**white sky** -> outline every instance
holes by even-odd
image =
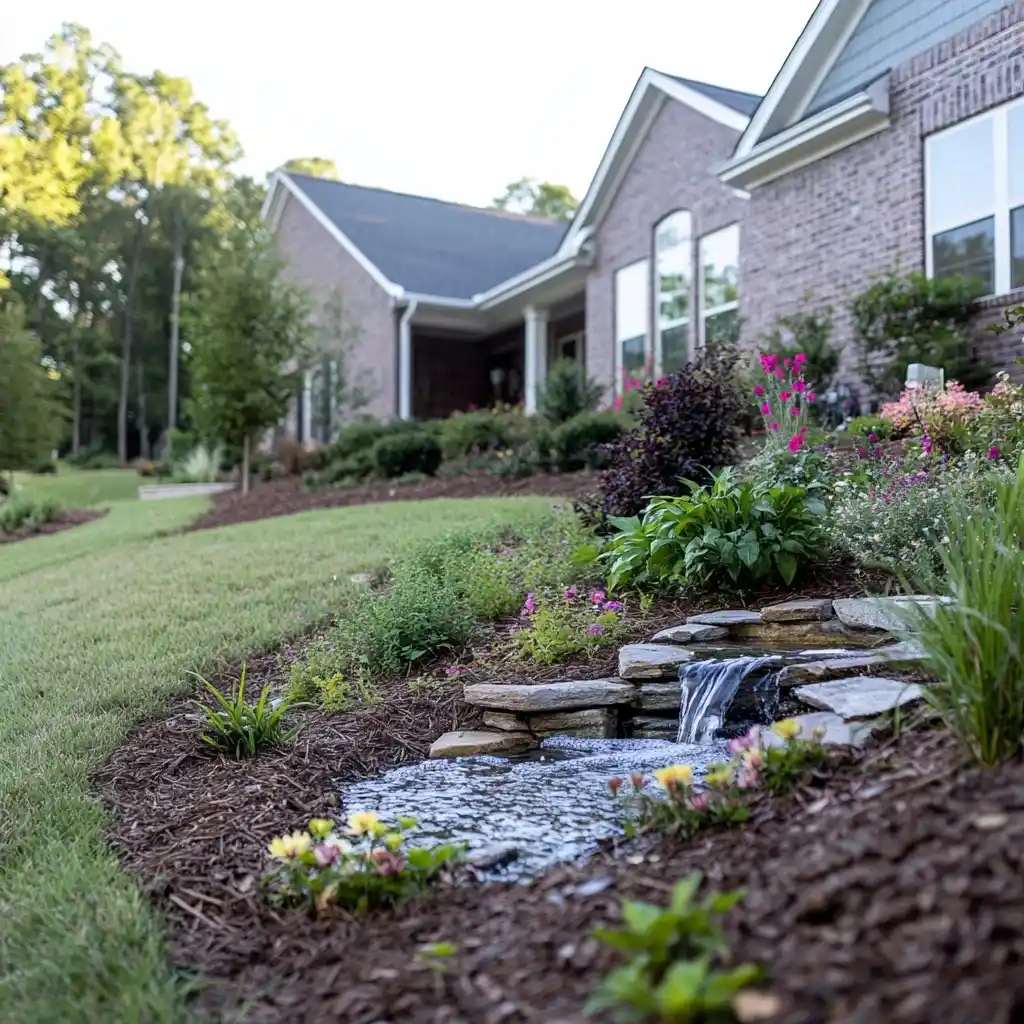
[[[229,120],[247,154],[241,169],[258,177],[295,155],[334,158],[343,180],[486,206],[509,182],[525,175],[567,184],[581,198],[643,66],[750,92],[765,92],[815,5],[813,0],[523,0],[511,5],[493,0],[381,0],[247,4],[234,0],[180,0],[167,6],[126,5],[123,0],[64,0],[59,4],[7,2],[0,20],[0,64],[39,48],[63,20],[78,21],[119,51],[128,70],[186,76],[214,115]]]

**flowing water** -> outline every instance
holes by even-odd
[[[680,669],[681,699],[677,742],[681,744],[701,744],[709,742],[722,725],[726,714],[740,687],[748,679],[752,681],[761,717],[768,718],[772,711],[772,702],[777,703],[778,688],[776,682],[778,671],[782,666],[782,658],[776,655],[758,657],[749,655],[718,660],[712,659],[687,663]]]
[[[341,789],[345,814],[358,810],[373,810],[391,821],[401,814],[413,814],[419,820],[413,838],[428,845],[445,841],[466,841],[472,851],[507,843],[518,851],[515,861],[486,873],[493,878],[524,879],[558,862],[580,858],[593,851],[600,840],[620,832],[627,814],[621,798],[615,799],[606,785],[614,775],[628,780],[631,772],[649,772],[674,762],[690,764],[699,779],[709,763],[723,756],[723,744],[692,746],[654,740],[586,740],[554,736],[531,755],[518,758],[479,757],[426,761],[397,768],[377,778],[358,782]]]

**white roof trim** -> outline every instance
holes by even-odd
[[[828,72],[832,67],[873,0],[820,0],[816,8],[737,145],[733,162],[751,153],[778,115],[786,119],[783,129],[794,125],[803,115]]]
[[[481,310],[489,310],[505,302],[523,295],[538,286],[554,280],[563,274],[578,268],[589,266],[592,258],[590,247],[582,247],[580,252],[563,255],[559,252],[549,258],[483,293],[474,296],[474,301]]]
[[[265,220],[271,211],[280,187],[288,191],[313,217],[328,233],[373,279],[376,283],[394,299],[401,299],[405,293],[402,287],[389,279],[327,216],[286,172],[279,169],[273,173],[271,185],[261,211],[261,217]]]
[[[583,231],[599,221],[651,126],[666,97],[681,102],[707,117],[740,132],[747,128],[749,119],[744,115],[652,68],[645,68],[637,82],[622,113],[592,181],[559,250],[563,256],[573,252]]]
[[[755,188],[824,157],[888,127],[889,123],[889,74],[881,77],[864,91],[846,99],[766,140],[745,156],[732,158],[718,176],[723,183],[743,189]]]

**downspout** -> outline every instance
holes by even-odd
[[[418,303],[416,299],[410,298],[399,320],[398,343],[398,414],[400,419],[405,420],[412,419],[412,378],[413,370],[412,319],[416,311]]]

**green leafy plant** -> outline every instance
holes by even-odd
[[[845,424],[842,434],[849,437],[859,437],[868,438],[873,434],[878,440],[889,440],[893,434],[893,424],[892,420],[884,418],[880,414],[856,416]]]
[[[173,477],[176,481],[188,483],[209,483],[216,482],[219,478],[223,453],[221,447],[213,448],[203,445],[199,445],[186,456],[183,462],[174,468]]]
[[[620,602],[607,600],[603,591],[597,590],[587,594],[580,593],[576,587],[568,587],[559,600],[537,599],[533,593],[528,594],[520,614],[522,625],[511,636],[512,649],[521,658],[548,665],[555,664],[573,656],[616,643],[622,632],[621,614],[624,608]]]
[[[703,877],[696,871],[675,885],[668,908],[640,902],[622,901],[623,928],[599,928],[594,933],[599,940],[631,957],[629,963],[613,971],[604,979],[587,1004],[585,1012],[591,1015],[610,1013],[614,1020],[627,1022],[650,1021],[660,1024],[677,1024],[729,1018],[733,1000],[740,991],[761,977],[760,968],[750,963],[728,968],[729,947],[718,921],[744,898],[743,892],[709,894],[699,904],[696,899]]]
[[[874,393],[882,397],[895,397],[902,390],[908,364],[917,363],[944,367],[947,379],[956,379],[969,388],[985,383],[990,375],[988,368],[972,360],[970,348],[970,325],[974,312],[974,300],[987,291],[984,282],[957,277],[930,277],[918,272],[903,274],[895,269],[879,277],[849,304],[856,340],[861,350],[860,375]]]
[[[287,905],[305,905],[320,913],[336,906],[359,912],[404,901],[423,891],[447,868],[457,865],[463,856],[465,847],[460,844],[443,844],[428,848],[409,845],[408,832],[416,826],[416,818],[400,817],[395,825],[382,822],[374,812],[358,812],[349,816],[344,834],[338,834],[331,819],[311,819],[307,829],[272,839],[268,850],[274,863],[265,878],[265,884],[275,900]]]
[[[276,703],[271,701],[269,685],[264,687],[257,702],[251,705],[245,701],[246,668],[243,664],[239,681],[229,698],[210,682],[200,677],[215,702],[212,706],[198,701],[194,702],[203,715],[203,731],[200,738],[211,749],[237,759],[253,757],[262,749],[278,746],[290,741],[298,734],[298,728],[286,729],[284,718],[291,705],[287,697]]]
[[[372,452],[372,459],[376,472],[382,477],[389,479],[398,478],[411,473],[421,473],[428,476],[435,474],[441,462],[442,455],[440,445],[435,437],[429,432],[423,430],[405,432],[381,438],[374,446]]]
[[[520,448],[526,440],[530,427],[526,417],[519,412],[500,409],[484,409],[467,412],[457,412],[438,425],[439,438],[445,460],[449,461],[472,455],[485,456],[504,450]]]
[[[904,611],[940,681],[924,688],[925,698],[978,761],[989,766],[1020,755],[1024,735],[1024,619],[1020,614],[1021,595],[1024,591],[1024,463],[1020,464],[1014,476],[997,484],[994,510],[986,515],[949,516],[944,525],[950,542],[939,548],[952,601],[930,609],[911,606]]]
[[[730,466],[714,475],[711,487],[687,481],[691,493],[685,498],[654,498],[640,517],[610,520],[617,532],[601,556],[608,566],[608,586],[611,591],[625,584],[660,587],[720,585],[724,572],[737,587],[777,578],[789,585],[816,551],[825,505],[799,487],[742,481]]]
[[[550,433],[550,460],[554,467],[562,471],[605,468],[610,459],[609,446],[619,441],[631,426],[629,418],[625,413],[606,411],[592,411],[580,413],[562,423]]]
[[[604,388],[588,378],[583,364],[577,360],[562,359],[556,361],[549,367],[547,377],[538,397],[538,411],[549,422],[556,425],[564,423],[583,413],[596,409],[604,393]]]
[[[53,521],[61,510],[61,505],[56,499],[48,496],[33,497],[22,494],[16,494],[0,502],[0,533],[13,533],[22,528],[27,528],[32,532],[38,532],[42,526]]]

